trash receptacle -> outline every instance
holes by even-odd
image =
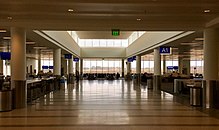
[[[63,89],[65,88],[66,80],[67,80],[63,75],[60,79],[60,88]]]
[[[6,90],[4,91],[0,91],[0,111],[8,111],[12,110],[12,91],[10,90]]]
[[[202,88],[199,86],[191,85],[187,85],[190,89],[190,105],[195,106],[202,106]]]

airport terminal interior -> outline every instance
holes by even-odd
[[[106,0],[39,0],[35,1],[19,0],[1,1],[0,12],[0,130],[7,130],[112,130],[173,130],[177,129],[184,130],[219,130],[219,25],[219,0]]]

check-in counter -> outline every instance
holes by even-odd
[[[55,88],[54,83],[55,77],[51,77],[49,78],[35,79],[27,80],[27,102],[33,103],[31,102],[34,100],[35,100],[40,97],[46,94],[47,94],[52,91],[55,91]]]
[[[187,86],[190,84],[198,86],[200,86],[201,88],[203,80],[201,79],[175,79],[174,82],[174,93],[176,94],[180,94],[189,95],[190,91],[190,88]]]

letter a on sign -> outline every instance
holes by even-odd
[[[171,50],[170,47],[160,47],[160,54],[171,54]]]

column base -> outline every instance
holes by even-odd
[[[153,91],[156,91],[154,92],[159,91],[161,90],[161,76],[159,75],[154,75],[153,78]]]
[[[136,74],[135,81],[136,84],[139,85],[140,85],[141,81],[141,74]]]
[[[15,89],[14,90],[13,104],[14,106],[13,108],[19,109],[17,108],[23,108],[27,107],[27,89],[26,80],[15,80],[13,81]]]
[[[124,78],[124,72],[122,72],[122,78]]]
[[[68,82],[69,84],[73,84],[74,82],[74,74],[69,74],[68,78]]]
[[[202,98],[203,104],[202,102],[203,106],[203,107],[208,108],[217,108],[218,110],[219,106],[219,100],[218,96],[219,88],[218,90],[219,82],[215,80],[205,80],[207,81],[203,81],[203,100]]]

